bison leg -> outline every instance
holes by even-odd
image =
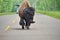
[[[26,26],[27,29],[29,29],[29,26]]]
[[[35,21],[33,21],[33,17],[30,21],[30,23],[35,23]]]
[[[22,17],[20,20],[20,23],[19,23],[22,27],[23,30],[24,28],[24,24],[25,26],[24,19]]]
[[[24,25],[22,25],[22,29],[24,29]]]
[[[29,19],[27,20],[26,21],[26,28],[29,29],[30,23]]]
[[[30,23],[35,23],[35,21],[33,21],[33,17],[35,16],[31,16],[30,19]]]

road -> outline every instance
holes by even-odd
[[[26,28],[23,30],[22,30],[20,25],[19,24],[19,18],[18,14],[13,14],[15,15],[10,15],[0,16],[0,40],[60,40],[60,19],[53,18],[42,14],[35,14],[34,21],[36,21],[36,23],[31,25],[29,30],[26,29]]]

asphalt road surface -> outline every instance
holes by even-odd
[[[37,22],[31,25],[29,30],[26,29],[26,28],[23,30],[22,30],[20,25],[19,24],[19,18],[18,14],[13,14],[15,15],[10,15],[0,16],[0,40],[60,40],[60,19],[53,18],[45,15],[39,14],[35,14],[34,21]]]

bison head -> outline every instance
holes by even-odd
[[[30,26],[30,25],[33,20],[35,9],[32,7],[27,7],[29,8],[26,8],[23,10],[24,18],[25,16],[26,26]]]

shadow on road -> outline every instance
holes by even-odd
[[[24,28],[26,29],[18,28],[12,28],[9,30],[38,30],[36,28],[32,28],[28,29]]]
[[[11,30],[28,30],[28,29],[16,28],[11,28]]]
[[[11,28],[11,30],[24,30],[21,28]]]

